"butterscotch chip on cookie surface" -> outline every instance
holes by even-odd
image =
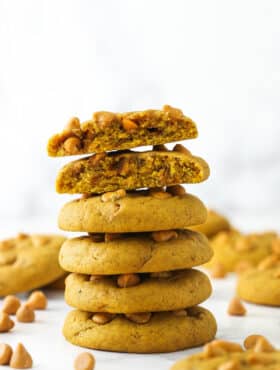
[[[144,323],[137,323],[130,320],[123,315],[118,315],[111,321],[103,325],[95,323],[92,319],[92,313],[77,310],[69,313],[64,324],[63,332],[66,339],[73,344],[85,347],[96,349],[123,352],[146,353],[165,352],[169,352],[201,345],[213,339],[216,333],[216,321],[209,311],[200,307],[193,307],[189,312],[187,316],[177,316],[170,312],[163,312],[153,313],[148,322]]]
[[[60,248],[65,239],[64,237],[57,235],[29,235],[23,238],[13,238],[0,242],[0,296],[23,292],[37,288],[47,284],[55,280],[64,274],[64,272],[59,265],[58,260],[58,256]]]
[[[65,165],[59,172],[56,181],[56,189],[58,193],[82,194],[87,193],[102,193],[115,191],[119,189],[132,190],[143,188],[150,188],[175,185],[182,183],[198,183],[206,180],[209,176],[210,171],[207,163],[201,158],[192,155],[174,151],[160,151],[138,152],[129,151],[124,153],[116,152],[107,153],[104,157],[97,161],[96,155],[76,160]]]
[[[165,105],[162,110],[148,110],[123,113],[101,112],[96,112],[91,120],[82,123],[75,117],[71,119],[63,131],[50,138],[47,149],[50,156],[60,156],[82,154],[97,153],[114,150],[120,150],[133,148],[138,146],[155,145],[188,139],[196,138],[198,134],[195,123],[189,118],[183,115],[181,110]]]
[[[204,235],[188,230],[179,230],[177,239],[173,239],[163,242],[155,242],[152,238],[150,233],[132,234],[123,235],[118,239],[107,242],[95,242],[93,237],[89,236],[85,236],[69,239],[62,246],[59,257],[59,261],[63,269],[68,271],[91,275],[98,275],[102,274],[111,275],[118,274],[158,272],[185,269],[200,265],[209,260],[212,256],[212,250],[207,239]]]
[[[165,199],[159,199],[141,192],[127,194],[126,196],[118,200],[107,202],[103,202],[100,195],[84,199],[79,199],[66,203],[61,209],[58,222],[61,229],[71,231],[83,231],[95,233],[117,233],[154,231],[176,229],[184,229],[191,225],[202,223],[206,219],[207,213],[206,209],[202,202],[196,197],[190,194],[186,194],[182,196],[172,196]]]
[[[93,282],[88,279],[88,276],[79,274],[70,274],[66,280],[65,300],[69,305],[79,309],[92,312],[127,313],[144,312],[167,311],[171,311],[194,306],[206,300],[211,295],[211,285],[207,276],[203,273],[197,270],[183,270],[172,273],[169,277],[160,278],[148,276],[143,277],[137,285],[120,288],[117,284],[116,280],[111,277]]]

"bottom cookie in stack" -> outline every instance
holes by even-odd
[[[204,235],[190,231],[177,231],[169,230],[170,235],[175,233],[177,237],[156,243],[154,233],[131,234],[118,235],[118,239],[113,240],[112,234],[101,234],[71,239],[64,243],[60,256],[60,262],[63,268],[71,272],[66,281],[65,299],[68,304],[79,309],[71,312],[66,319],[63,331],[66,338],[74,344],[97,349],[125,352],[145,353],[174,351],[200,345],[212,339],[216,332],[216,322],[211,313],[197,305],[207,299],[211,293],[211,286],[206,274],[190,268],[208,261],[211,257],[212,252]]]

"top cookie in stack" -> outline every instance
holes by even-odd
[[[61,266],[72,274],[67,278],[65,296],[67,303],[77,309],[67,316],[63,331],[66,338],[74,344],[97,349],[141,353],[174,351],[202,344],[212,339],[216,331],[216,323],[211,313],[197,305],[209,297],[211,293],[211,285],[206,275],[191,268],[209,260],[213,254],[205,236],[193,231],[185,230],[188,226],[200,224],[206,220],[207,212],[202,202],[196,197],[186,193],[179,183],[195,183],[203,181],[209,176],[209,167],[203,159],[194,156],[181,145],[176,144],[173,151],[168,151],[163,144],[171,141],[197,137],[196,125],[179,110],[166,105],[162,111],[150,110],[142,112],[115,114],[107,112],[95,113],[92,121],[81,124],[77,118],[71,120],[65,131],[51,138],[48,145],[49,154],[53,156],[95,153],[91,156],[66,164],[58,174],[56,186],[59,193],[82,193],[82,198],[66,203],[59,214],[59,225],[63,230],[88,232],[86,236],[71,239],[63,245],[60,255]],[[140,145],[153,145],[153,151],[138,152],[128,150]],[[108,150],[118,150],[114,152],[104,153]]]

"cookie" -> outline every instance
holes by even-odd
[[[280,256],[278,261],[270,267],[264,269],[256,268],[246,271],[240,275],[237,286],[237,293],[240,298],[249,302],[258,304],[276,306],[280,306]]]
[[[103,325],[95,323],[92,319],[92,313],[75,310],[69,313],[64,324],[63,332],[66,339],[73,344],[94,349],[124,352],[142,353],[171,352],[201,345],[209,341],[214,338],[217,329],[215,320],[212,314],[206,309],[199,307],[194,307],[187,310],[187,316],[177,316],[171,312],[166,312],[154,313],[149,321],[144,324],[139,324],[130,320],[123,315],[118,315],[111,321]]]
[[[228,370],[232,369],[245,370],[278,370],[280,367],[280,351],[269,352],[265,352],[257,353],[252,350],[249,350],[245,352],[229,352],[220,354],[213,357],[207,357],[203,352],[196,354],[192,355],[179,361],[172,366],[170,370],[217,370],[221,369]]]
[[[262,259],[271,253],[272,246],[272,242],[277,238],[277,234],[273,232],[258,233],[243,235],[235,230],[233,230],[218,233],[215,237],[211,239],[210,243],[214,251],[214,255],[210,262],[205,266],[210,267],[220,263],[226,271],[235,271],[238,264],[242,261],[246,261],[253,265],[257,265]]]
[[[59,260],[61,267],[67,271],[86,274],[110,274],[108,275],[131,273],[137,272],[142,273],[166,271],[190,268],[196,266],[200,265],[210,260],[213,254],[212,250],[206,237],[202,234],[187,230],[177,231],[178,237],[167,241],[157,242],[153,240],[151,233],[131,234],[121,234],[118,239],[105,242],[103,241],[97,242],[95,236],[83,236],[67,240],[63,245],[60,251]],[[104,239],[104,235],[99,234]]]
[[[206,222],[200,225],[193,226],[189,229],[200,232],[204,234],[209,238],[213,237],[215,235],[221,231],[226,231],[230,230],[230,224],[228,220],[223,216],[217,212],[213,210],[208,210],[207,218]]]
[[[165,105],[162,110],[148,110],[136,112],[121,113],[101,112],[95,112],[92,119],[81,124],[78,118],[72,118],[62,132],[51,137],[48,143],[47,149],[50,156],[61,156],[81,154],[96,153],[107,151],[128,149],[140,146],[161,144],[188,139],[196,138],[198,134],[195,123],[178,109]]]
[[[95,196],[84,199],[79,199],[66,203],[60,211],[58,223],[61,229],[71,231],[83,231],[97,233],[115,233],[138,232],[177,229],[183,229],[191,225],[199,224],[204,222],[207,216],[207,212],[205,207],[201,201],[193,195],[187,194],[180,196],[172,196],[162,199],[157,198],[157,197],[136,192],[136,193],[127,194],[123,198],[106,202],[102,201],[102,196]]]
[[[97,154],[68,163],[59,172],[56,181],[56,189],[58,193],[81,194],[101,193],[113,191],[120,189],[131,190],[142,188],[151,188],[174,185],[182,183],[198,183],[207,179],[209,175],[209,168],[207,163],[202,159],[185,152],[177,151],[175,146],[175,151],[159,151],[135,152],[131,151],[125,152],[114,152]]]
[[[146,274],[137,275],[141,279],[138,285],[126,287],[119,287],[117,283],[117,277],[108,276],[94,281],[90,281],[90,276],[78,274],[70,274],[66,280],[65,299],[70,306],[86,311],[95,312],[124,313],[164,311],[171,311],[194,306],[206,300],[211,294],[211,285],[207,276],[203,273],[196,270],[191,269],[187,270],[183,270],[160,275],[160,273],[155,275]]]
[[[64,237],[56,235],[36,235],[20,234],[15,238],[0,241],[0,296],[23,292],[44,286],[54,281],[65,274],[58,264],[58,256],[60,248],[65,239]]]

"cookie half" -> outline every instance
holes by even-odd
[[[278,264],[274,267],[268,268],[264,270],[260,270],[256,268],[245,272],[240,275],[237,286],[237,293],[240,298],[250,302],[263,305],[280,306],[280,260]]]
[[[117,283],[117,277],[113,278],[108,276],[94,281],[90,281],[90,276],[79,274],[70,274],[66,280],[65,299],[70,306],[86,311],[95,312],[124,313],[167,311],[171,311],[193,306],[199,304],[208,298],[212,291],[210,282],[207,276],[203,273],[196,270],[190,269],[181,271],[169,273],[166,277],[153,277],[153,275],[139,275],[141,280],[138,285],[127,287],[119,287]]]
[[[50,156],[61,156],[92,153],[133,148],[139,146],[164,144],[170,142],[196,138],[198,134],[195,123],[189,118],[183,115],[181,110],[165,105],[162,110],[149,110],[123,113],[101,112],[95,112],[92,119],[81,124],[78,118],[71,119],[66,127],[61,133],[57,134],[50,138],[47,149]]]
[[[90,236],[85,236],[69,239],[64,243],[60,251],[59,260],[61,267],[67,271],[91,275],[92,274],[104,274],[109,275],[131,273],[137,272],[142,273],[166,271],[185,269],[200,265],[210,260],[213,254],[212,250],[206,237],[202,234],[187,230],[181,230],[176,232],[178,237],[167,241],[157,242],[153,240],[151,233],[131,234],[121,234],[118,239],[105,242],[106,241],[96,242],[96,237]]]
[[[224,368],[225,369],[252,370],[261,370],[265,369],[272,370],[276,370],[280,368],[280,351],[268,352],[255,352],[252,350],[248,350],[244,352],[229,352],[219,355],[218,354],[212,357],[208,356],[205,356],[205,353],[200,353],[190,356],[178,361],[172,366],[170,370],[215,370]]]
[[[64,237],[56,235],[35,235],[19,234],[18,237],[6,240],[0,241],[0,296],[23,292],[44,286],[56,280],[65,274],[59,265],[58,260],[58,256],[61,245],[66,240]]]
[[[229,222],[224,216],[213,210],[208,210],[207,218],[206,222],[200,225],[194,226],[191,227],[192,230],[200,232],[204,234],[208,237],[210,238],[212,237],[221,231],[226,231],[230,230],[231,227]]]
[[[213,339],[216,333],[217,328],[215,319],[209,311],[200,307],[194,307],[187,310],[187,316],[177,316],[173,313],[167,312],[154,313],[149,321],[144,324],[138,324],[131,321],[122,315],[117,315],[113,320],[108,323],[103,325],[97,324],[92,320],[92,313],[75,310],[69,313],[64,324],[63,333],[66,339],[73,344],[94,349],[123,352],[142,353],[155,353],[176,351],[201,345]]]
[[[174,185],[184,183],[198,183],[206,180],[209,176],[210,171],[208,165],[202,158],[196,157],[188,153],[173,151],[160,151],[138,152],[127,151],[129,152],[114,152],[99,154],[77,160],[66,164],[59,172],[56,181],[56,189],[58,193],[81,194],[101,193],[115,191],[119,189],[132,190],[142,188],[151,188]]]
[[[180,196],[171,196],[164,199],[160,199],[150,195],[144,195],[140,192],[128,194],[123,198],[106,202],[102,201],[102,196],[95,196],[84,199],[79,199],[66,203],[61,209],[58,222],[61,229],[71,231],[83,231],[97,233],[115,233],[138,232],[177,229],[184,229],[191,225],[199,224],[204,222],[207,216],[207,210],[201,201],[195,196],[188,194]]]
[[[246,261],[255,266],[263,259],[271,253],[272,247],[272,242],[277,239],[277,234],[273,232],[258,233],[243,235],[234,229],[229,231],[221,232],[211,239],[210,243],[214,251],[214,255],[210,262],[205,266],[211,267],[217,264],[222,264],[226,271],[235,271],[238,264],[242,261]]]

